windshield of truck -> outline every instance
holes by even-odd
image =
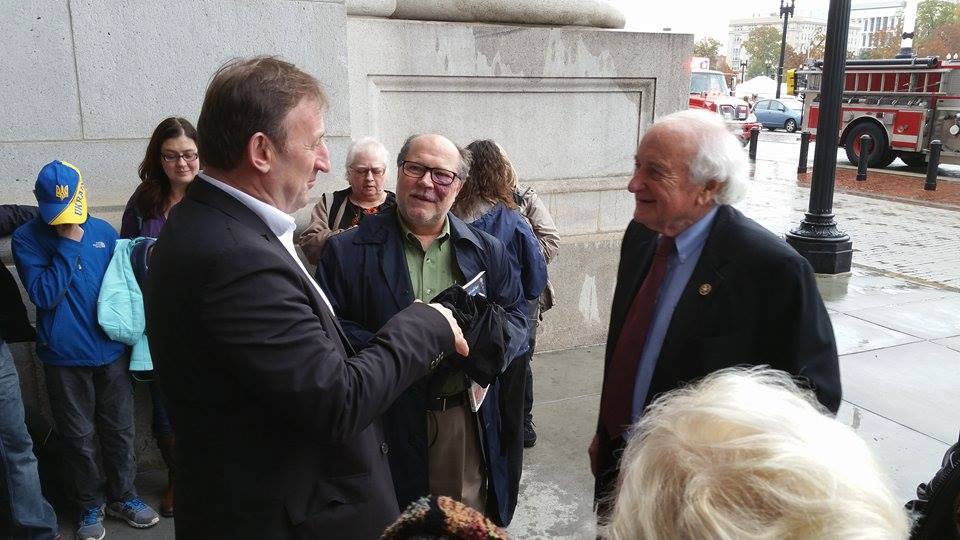
[[[691,80],[690,93],[718,93],[724,95],[729,94],[728,87],[722,74],[718,73],[698,72],[691,73]]]

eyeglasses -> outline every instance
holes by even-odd
[[[438,185],[445,186],[452,184],[458,177],[457,173],[441,168],[432,168],[416,162],[410,161],[402,161],[401,168],[405,175],[418,179],[423,178],[428,171],[430,172],[432,181]]]
[[[177,161],[182,158],[184,161],[189,162],[195,161],[198,157],[198,153],[196,152],[189,151],[182,153],[161,153],[161,157],[163,161],[172,163]]]
[[[365,178],[370,173],[376,178],[381,178],[385,173],[385,168],[378,167],[366,168],[354,167],[350,166],[349,169],[360,177]]]

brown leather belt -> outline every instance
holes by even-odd
[[[466,399],[466,392],[459,392],[459,393],[447,396],[443,396],[429,399],[427,409],[431,411],[444,411],[455,407],[464,406]]]

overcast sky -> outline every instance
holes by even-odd
[[[778,14],[780,5],[779,0],[671,0],[652,2],[640,0],[607,0],[622,11],[626,18],[626,29],[641,31],[660,31],[664,28],[669,28],[675,32],[693,33],[698,40],[704,37],[712,37],[720,41],[725,47],[729,20],[733,19]],[[829,0],[796,0],[795,15],[809,16],[811,12],[825,19]]]

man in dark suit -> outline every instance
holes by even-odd
[[[598,428],[588,451],[596,480],[595,500],[601,520],[610,511],[622,449],[643,409],[660,394],[728,366],[766,364],[796,376],[814,390],[820,403],[834,413],[840,404],[841,391],[837,353],[832,327],[809,264],[783,241],[729,205],[742,198],[748,165],[739,144],[715,114],[691,110],[670,115],[655,123],[644,136],[635,156],[635,172],[627,188],[635,197],[635,214],[624,236],[609,329]]]
[[[276,58],[260,57],[228,63],[216,73],[207,91],[197,127],[202,129],[198,143],[205,168],[173,211],[153,251],[146,293],[147,326],[152,352],[177,430],[176,535],[186,538],[375,538],[398,515],[383,432],[378,418],[407,386],[428,373],[431,361],[455,351],[466,355],[467,345],[449,310],[418,303],[400,312],[372,337],[370,347],[355,355],[337,322],[325,295],[297,258],[293,243],[294,221],[290,214],[305,205],[317,171],[329,171],[329,156],[324,140],[325,97],[315,78]]]

